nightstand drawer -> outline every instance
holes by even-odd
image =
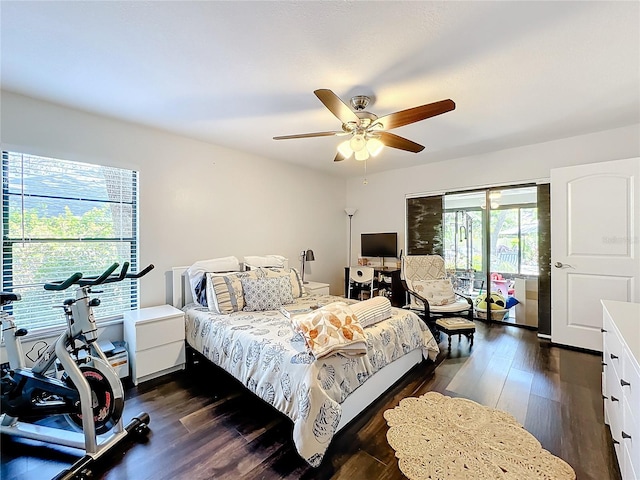
[[[139,352],[147,349],[185,339],[185,333],[184,316],[180,316],[141,324],[136,326],[136,351]]]
[[[179,341],[136,353],[136,359],[134,375],[136,379],[174,367],[185,363],[185,345],[184,341]]]

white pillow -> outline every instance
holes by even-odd
[[[391,304],[388,298],[380,296],[376,296],[364,301],[363,301],[350,305],[352,311],[363,328],[375,324],[392,316]]]
[[[286,257],[278,255],[268,255],[264,256],[244,256],[244,262],[245,268],[270,267],[285,268]]]
[[[223,272],[240,271],[240,261],[234,256],[230,256],[206,260],[197,261],[188,268],[186,273],[188,277],[194,301],[198,302],[198,294],[196,288],[201,282],[205,273],[208,272]]]

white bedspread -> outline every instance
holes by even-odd
[[[367,354],[357,357],[334,355],[316,361],[307,349],[302,336],[294,332],[288,319],[278,311],[252,312],[237,312],[226,315],[219,315],[191,304],[183,309],[187,312],[187,341],[195,349],[239,380],[251,391],[289,417],[294,422],[293,441],[300,455],[312,466],[318,466],[334,434],[341,417],[341,403],[369,377],[388,364],[414,349],[421,348],[424,357],[435,358],[439,350],[437,344],[425,324],[412,312],[395,308],[391,318],[364,329],[367,343]],[[296,304],[286,306],[291,313],[309,311],[312,304],[321,306],[336,301],[346,301],[340,297],[325,296],[308,296],[297,299]]]

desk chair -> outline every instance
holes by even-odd
[[[368,288],[369,292],[369,298],[372,298],[376,289],[374,287],[374,268],[370,267],[354,266],[349,268],[349,279],[348,298],[353,298],[352,293],[357,291],[357,299],[363,300],[363,293],[365,293]]]

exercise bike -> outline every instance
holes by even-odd
[[[124,391],[121,381],[98,345],[98,333],[93,311],[101,303],[98,298],[91,299],[92,287],[142,277],[154,268],[152,264],[136,274],[127,273],[129,265],[126,261],[119,273],[114,273],[119,265],[115,263],[99,276],[85,277],[79,272],[64,280],[44,284],[45,290],[61,291],[77,284],[76,297],[65,300],[62,305],[68,328],[40,355],[31,368],[26,367],[20,339],[28,333],[24,328],[17,329],[13,317],[3,310],[0,314],[0,321],[10,368],[2,371],[0,433],[82,449],[86,454],[70,468],[55,477],[56,480],[91,477],[90,465],[121,442],[131,433],[142,436],[148,433],[149,414],[141,412],[124,428],[121,419],[124,406]],[[62,415],[80,432],[29,423],[53,415]],[[1,306],[20,300],[20,294],[0,291]],[[112,430],[111,435],[103,435]]]

